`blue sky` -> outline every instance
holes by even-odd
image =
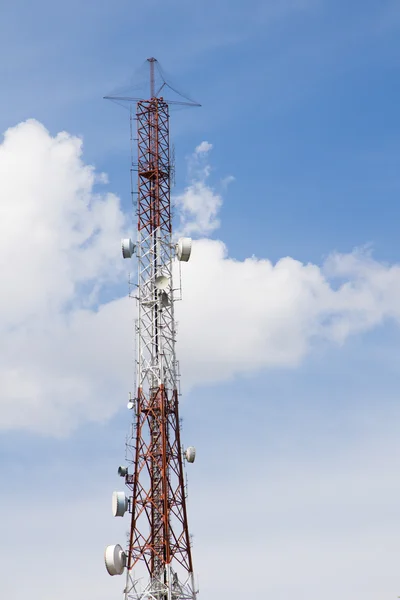
[[[199,177],[202,191],[221,196],[220,225],[198,236],[199,255],[183,272],[184,299],[180,315],[184,441],[197,447],[198,459],[188,472],[190,525],[195,536],[194,561],[200,576],[201,598],[241,598],[251,582],[254,595],[303,598],[386,599],[398,596],[399,510],[399,310],[399,130],[400,4],[394,1],[338,2],[318,0],[183,2],[73,1],[65,4],[19,0],[4,6],[0,25],[1,131],[33,117],[51,133],[25,129],[0,159],[1,210],[11,239],[1,247],[6,294],[0,304],[3,347],[0,351],[3,415],[0,422],[1,496],[5,575],[0,592],[12,600],[50,600],[61,577],[63,582],[58,598],[106,600],[119,594],[124,584],[105,574],[102,555],[105,544],[122,542],[126,525],[112,520],[110,504],[129,420],[125,407],[131,380],[131,305],[125,301],[127,268],[119,258],[120,231],[126,232],[130,218],[128,113],[101,97],[126,82],[147,57],[155,55],[180,89],[202,103],[202,108],[173,112],[171,125],[176,151],[176,197],[184,208],[194,185],[187,168],[197,146],[206,139],[213,147],[205,158],[212,174]],[[95,191],[110,209],[92,218],[103,233],[98,247],[99,265],[89,267],[94,255],[79,253],[64,225],[76,211],[78,227],[90,228],[92,215],[79,206],[83,196],[96,204]],[[108,174],[108,184],[95,183],[73,159],[75,141],[67,140],[63,157],[34,160],[61,130],[83,138],[82,162]],[[243,262],[252,255],[275,264],[285,257],[282,280],[262,265]],[[371,247],[373,259],[363,256],[355,267],[343,266],[355,248]],[[66,235],[71,258],[56,254],[53,263],[46,256]],[[350,282],[350,293],[326,294],[325,283],[334,291],[344,279]],[[42,224],[50,246],[30,239]],[[25,578],[15,556],[22,551],[29,557]],[[203,323],[208,322],[217,349],[208,348]],[[333,270],[326,261],[335,251],[344,256]],[[94,290],[96,277],[102,284],[93,302],[84,297]],[[231,321],[218,326],[226,307],[231,307]],[[227,245],[229,257],[220,258],[218,240]],[[24,195],[33,196],[24,222]],[[121,212],[107,192],[120,197]],[[230,175],[235,179],[224,189],[223,180]],[[206,306],[195,304],[203,291]],[[338,319],[339,329],[326,322]],[[194,274],[202,274],[203,289]]]
[[[352,3],[316,2],[281,2],[279,8],[260,2],[219,4],[175,2],[164,5],[149,3],[144,7],[125,2],[70,3],[60,6],[44,2],[36,3],[34,10],[22,1],[8,8],[2,27],[4,95],[1,128],[33,115],[54,132],[62,129],[85,136],[85,158],[109,174],[112,188],[128,201],[128,179],[126,172],[128,142],[124,112],[100,100],[103,94],[126,81],[148,55],[155,54],[176,82],[204,104],[200,111],[175,114],[178,176],[184,176],[184,158],[198,140],[211,138],[215,148],[213,157],[216,174],[232,173],[237,179],[223,210],[223,238],[238,256],[245,257],[247,245],[236,238],[239,222],[244,230],[241,240],[253,233],[256,254],[263,254],[267,238],[272,258],[295,253],[301,260],[316,260],[331,249],[351,250],[354,245],[374,242],[382,256],[391,260],[397,214],[395,206],[398,108],[398,16],[395,3]],[[243,211],[243,203],[251,197],[253,210]],[[358,215],[356,232],[349,214]]]

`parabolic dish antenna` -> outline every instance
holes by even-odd
[[[105,551],[105,563],[107,571],[111,575],[121,575],[123,572],[126,565],[126,555],[121,546],[119,544],[108,546]]]
[[[134,252],[135,248],[135,246],[130,238],[126,239],[122,239],[121,241],[122,249],[122,254],[124,259],[127,258],[131,258]]]
[[[169,284],[169,278],[163,275],[162,275],[155,277],[155,286],[158,290],[162,290],[162,291],[166,290]]]
[[[190,463],[194,463],[196,455],[196,449],[192,446],[191,446],[187,448],[185,452],[185,456],[186,460]]]
[[[187,237],[179,239],[176,245],[176,254],[179,261],[186,262],[189,260],[191,254],[192,244],[192,239]]]
[[[128,509],[129,500],[128,499],[123,491],[114,491],[112,497],[112,512],[114,517],[122,517]]]

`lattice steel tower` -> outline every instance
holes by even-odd
[[[125,600],[153,599],[158,600],[195,600],[197,593],[195,586],[187,515],[184,476],[184,461],[194,462],[195,450],[192,446],[184,452],[181,445],[178,400],[178,365],[175,352],[176,332],[173,307],[178,294],[173,282],[173,261],[188,261],[191,253],[191,238],[182,238],[175,243],[172,233],[170,186],[173,167],[170,154],[169,117],[169,103],[155,90],[155,74],[156,60],[152,58],[148,60],[150,70],[150,99],[142,100],[125,96],[109,96],[105,98],[136,103],[137,147],[137,163],[131,163],[137,170],[137,237],[135,243],[128,239],[122,241],[123,258],[131,258],[135,253],[137,260],[137,290],[136,297],[138,313],[135,328],[137,346],[136,369],[136,396],[127,406],[133,410],[134,419],[127,441],[127,466],[119,467],[118,472],[125,480],[128,492],[113,492],[113,512],[115,516],[130,515],[131,521],[126,549],[119,545],[107,546],[105,553],[106,568],[110,575],[120,575],[126,572]]]

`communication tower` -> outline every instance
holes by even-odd
[[[197,593],[194,578],[186,503],[186,494],[184,478],[184,462],[194,463],[195,449],[191,446],[184,451],[181,444],[178,393],[179,372],[175,349],[176,333],[174,306],[177,296],[173,281],[174,261],[189,261],[192,244],[191,238],[182,238],[177,241],[173,239],[170,194],[170,188],[173,166],[170,153],[169,104],[198,105],[192,101],[178,102],[165,100],[161,94],[166,82],[157,91],[155,85],[156,58],[149,58],[148,63],[150,70],[150,98],[146,100],[123,95],[105,96],[109,99],[136,104],[135,116],[131,115],[131,123],[136,120],[137,162],[132,162],[132,168],[137,171],[137,239],[122,239],[122,258],[130,258],[135,254],[137,261],[136,301],[138,313],[135,328],[137,349],[136,362],[136,396],[127,404],[134,417],[126,445],[126,466],[119,466],[118,473],[124,480],[127,490],[113,492],[112,507],[114,516],[122,517],[127,513],[130,517],[130,527],[126,546],[117,545],[107,546],[105,553],[106,569],[110,575],[126,575],[125,600],[196,600]]]

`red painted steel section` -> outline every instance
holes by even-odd
[[[137,111],[138,149],[138,229],[150,234],[158,227],[167,232],[171,233],[170,186],[169,135],[169,122],[168,105],[160,98],[154,98],[150,100],[137,102]]]
[[[151,576],[159,575],[159,569],[174,559],[191,574],[192,564],[186,507],[180,438],[178,397],[175,391],[170,399],[161,386],[150,398],[145,398],[143,394],[139,393],[136,427],[136,446],[135,469],[133,476],[127,476],[127,483],[132,491],[132,516],[128,560],[128,568],[132,569],[138,561],[144,561]],[[162,475],[162,485],[158,488],[153,479],[155,465]],[[156,516],[161,517],[162,530],[155,528]]]

